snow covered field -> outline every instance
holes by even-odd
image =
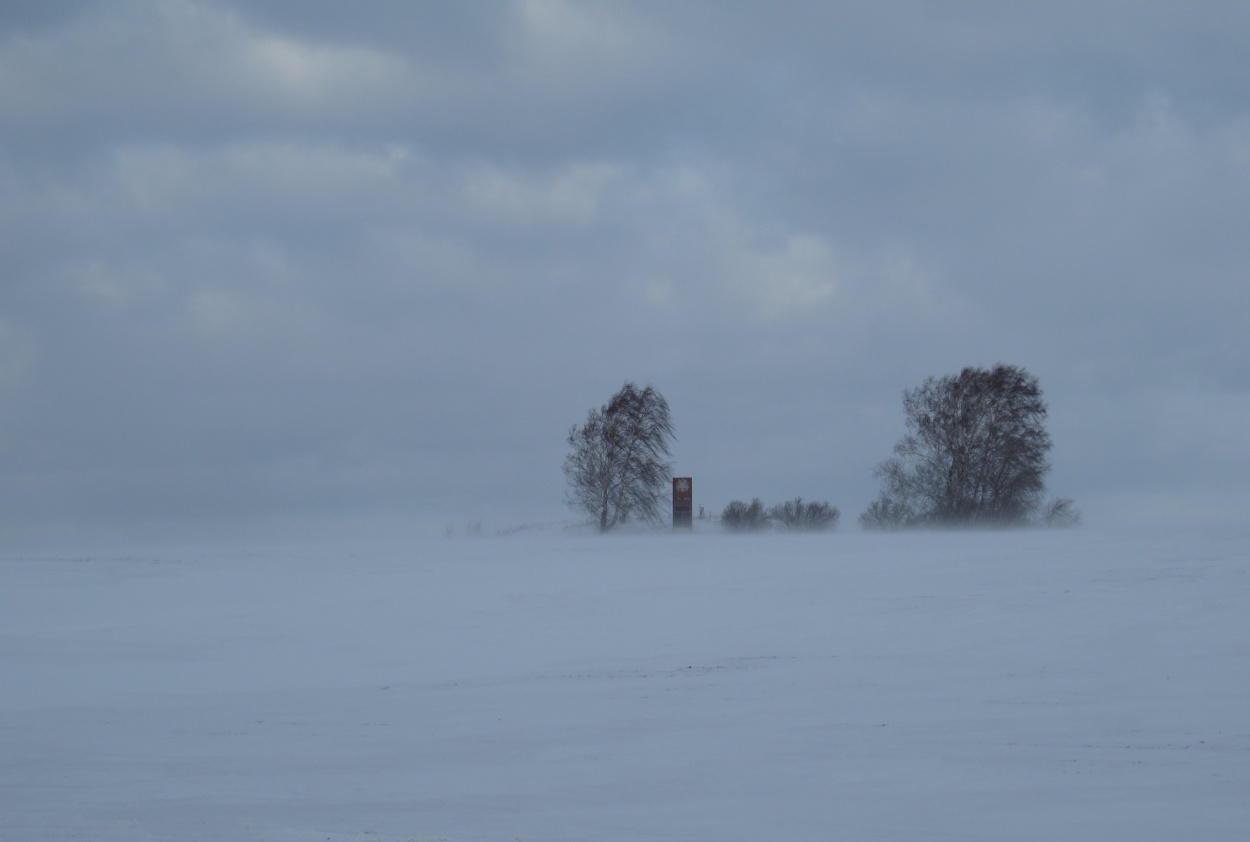
[[[851,530],[822,536],[665,535],[608,537],[549,534],[423,541],[407,546],[0,557],[0,838],[4,840],[388,842],[434,840],[1244,840],[1250,832],[1250,533],[1133,536],[1096,530],[878,535]]]

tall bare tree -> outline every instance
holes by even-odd
[[[895,456],[881,464],[875,472],[884,485],[880,496],[859,519],[867,527],[887,528],[921,523],[954,524],[1006,524],[1026,522],[1041,506],[1051,440],[1044,426],[1047,410],[1037,379],[1022,368],[1000,364],[991,369],[965,368],[959,375],[928,379],[919,388],[903,391],[908,434],[895,445]]]
[[[596,518],[600,531],[606,532],[632,518],[659,523],[663,520],[663,506],[671,477],[669,442],[674,436],[668,405],[663,396],[650,385],[641,390],[628,381],[602,408],[590,410],[585,424],[571,427],[567,440],[571,450],[564,463],[564,472],[571,487],[566,499],[570,507]]]

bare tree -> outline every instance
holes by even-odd
[[[566,499],[570,507],[596,518],[600,531],[605,532],[633,518],[656,522],[662,521],[662,508],[671,474],[668,442],[674,438],[667,402],[651,385],[641,390],[628,381],[602,408],[590,410],[585,425],[573,425],[566,440],[572,449],[564,462],[564,472],[571,487]]]
[[[732,500],[724,509],[721,516],[721,522],[724,527],[732,531],[759,531],[769,528],[772,514],[766,509],[759,498],[754,498],[750,504],[740,500]]]
[[[816,531],[835,527],[840,517],[840,511],[829,503],[820,501],[804,501],[800,496],[775,506],[771,509],[771,519],[781,527],[790,530]]]
[[[883,486],[880,496],[859,519],[866,528],[887,528],[918,524],[1009,524],[1026,522],[1041,504],[1051,442],[1044,425],[1047,410],[1037,379],[1019,367],[1000,364],[990,370],[967,367],[956,377],[930,378],[917,389],[905,390],[903,398],[908,434],[895,445],[895,456],[881,464],[875,471]]]

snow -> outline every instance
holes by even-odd
[[[0,840],[270,840],[378,842],[417,840],[867,840],[1244,839],[1250,820],[1250,534],[1130,534],[1082,530],[789,536],[545,534],[415,541],[405,546],[334,546],[0,557]]]

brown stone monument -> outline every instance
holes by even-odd
[[[674,477],[672,481],[673,485],[673,528],[693,529],[693,504],[692,477]]]

